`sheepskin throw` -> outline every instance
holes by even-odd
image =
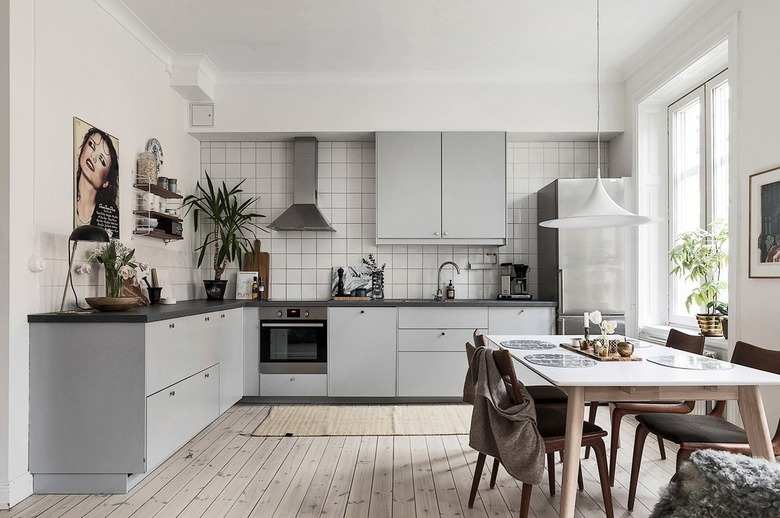
[[[693,453],[689,461],[684,462],[663,493],[660,500],[654,508],[650,518],[780,518],[780,465],[770,463],[762,459],[712,450],[702,450]]]

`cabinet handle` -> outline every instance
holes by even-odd
[[[170,323],[169,326],[170,330],[171,329],[175,328],[175,324],[174,323]]]
[[[296,378],[295,377],[291,377],[290,380],[292,382],[294,382]]]
[[[446,236],[449,234],[447,232],[443,232],[443,235]]]
[[[175,396],[175,391],[170,391],[169,394],[170,397]]]
[[[520,314],[524,313],[524,309],[520,309],[519,311],[519,315]]]
[[[445,336],[446,334],[443,330],[441,333],[441,336]]]
[[[210,322],[210,318],[209,317],[205,317],[205,318],[204,320],[208,322],[209,320]]]
[[[209,378],[210,376],[209,372],[208,374],[207,372],[205,375],[205,378]]]
[[[360,310],[360,314],[364,314],[366,312],[364,310]]]
[[[439,232],[437,231],[438,232],[434,232],[435,237],[436,236],[439,236]]]
[[[221,314],[220,318],[221,316],[221,318],[225,318],[225,314]]]

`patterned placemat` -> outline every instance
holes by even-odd
[[[646,357],[647,361],[668,367],[695,370],[726,370],[731,369],[735,366],[730,363],[715,359],[701,356],[685,355],[662,355],[664,356]]]
[[[500,345],[506,348],[514,349],[533,350],[543,350],[554,349],[558,346],[554,344],[546,341],[536,340],[521,339],[519,340],[509,340],[500,342]]]
[[[543,366],[553,367],[572,368],[592,367],[598,363],[594,360],[589,358],[567,354],[553,353],[543,353],[539,354],[533,354],[525,356],[524,359],[531,363]]]

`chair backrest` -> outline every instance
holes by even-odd
[[[733,363],[769,372],[776,374],[780,374],[780,351],[765,349],[740,341],[738,341],[735,346],[731,361]]]
[[[486,341],[483,334],[478,330],[480,329],[475,329],[473,335],[474,343],[476,347],[483,347],[487,346]]]
[[[666,346],[679,350],[700,355],[704,352],[705,337],[700,335],[692,335],[679,331],[675,329],[671,329],[667,338]]]
[[[521,384],[517,377],[513,362],[512,357],[509,351],[505,349],[493,350],[492,356],[499,372],[502,377],[510,382],[514,400],[518,404],[523,403],[524,399],[521,389]]]

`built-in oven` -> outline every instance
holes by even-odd
[[[303,374],[318,374],[327,372],[327,307],[260,307],[259,373],[278,374],[298,373]]]

